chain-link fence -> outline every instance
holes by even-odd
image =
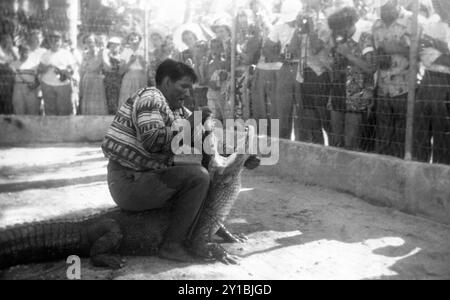
[[[189,63],[195,70],[199,80],[185,105],[192,110],[207,105],[219,119],[235,118],[280,119],[280,137],[301,141],[416,160],[429,163],[450,163],[450,30],[448,25],[450,12],[448,1],[442,0],[338,0],[285,0],[263,1],[253,0],[244,2],[196,0],[155,2],[134,0],[24,1],[5,0],[0,3],[1,50],[0,55],[0,114],[63,115],[114,115],[122,103],[139,88],[155,84],[155,72],[161,62],[169,58]]]

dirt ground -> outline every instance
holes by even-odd
[[[226,245],[228,250],[241,258],[240,265],[228,266],[217,263],[179,264],[152,257],[129,257],[123,270],[114,271],[92,268],[86,258],[82,262],[82,279],[146,279],[217,280],[347,279],[450,279],[450,227],[389,209],[373,206],[355,197],[319,187],[302,185],[293,178],[279,178],[263,175],[257,172],[246,172],[243,178],[243,189],[238,201],[227,223],[233,232],[246,234],[250,239],[246,244]],[[114,206],[108,192],[106,182],[106,163],[99,148],[91,145],[61,145],[47,147],[0,149],[0,228],[27,221],[52,219],[69,213],[92,212]],[[35,278],[40,279],[64,279],[67,267],[64,260],[52,263],[18,267],[5,272],[3,279]]]

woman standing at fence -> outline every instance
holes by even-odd
[[[105,50],[103,54],[103,68],[105,77],[104,82],[108,112],[111,115],[115,115],[118,110],[120,91],[122,80],[122,76],[119,71],[121,66],[126,63],[121,59],[121,40],[117,37],[112,37],[109,41]]]
[[[337,73],[343,74],[346,83],[344,88],[345,92],[344,97],[340,98],[334,97],[332,101],[332,118],[331,118],[333,137],[341,139],[346,148],[352,150],[361,150],[364,119],[370,109],[374,96],[374,74],[377,66],[370,24],[366,26],[365,22],[358,23],[359,18],[356,10],[351,7],[346,7],[331,15],[328,20],[335,44],[335,51],[337,55],[343,62],[334,65],[343,69],[333,70]]]
[[[104,84],[104,75],[102,74],[103,68],[103,57],[98,45],[97,36],[91,35],[84,39],[83,43],[87,49],[83,56],[83,60],[80,69],[80,89],[81,111],[81,115],[106,115],[107,111],[106,98]]]
[[[133,33],[128,36],[127,41],[128,47],[126,47],[122,53],[122,59],[126,62],[121,68],[121,72],[124,76],[122,82],[119,100],[119,107],[123,104],[138,90],[147,86],[146,64],[143,53],[140,51],[140,47],[142,38],[138,33]]]
[[[14,47],[12,36],[8,34],[4,34],[0,36],[0,114],[11,114],[13,111],[12,105],[12,101],[14,81],[14,73],[10,67],[10,63],[19,59],[17,52]]]

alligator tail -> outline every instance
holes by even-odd
[[[66,255],[81,255],[82,246],[83,242],[82,237],[82,228],[80,223],[64,221],[50,222],[30,223],[0,229],[0,270],[4,269],[17,265],[63,258]]]

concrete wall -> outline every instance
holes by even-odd
[[[97,142],[103,139],[109,126],[113,122],[113,117],[109,116],[101,117],[95,116],[49,117],[31,116],[0,116],[0,146],[19,145],[42,143],[70,143]]]
[[[260,172],[276,176],[287,176],[308,184],[320,185],[332,189],[352,194],[375,204],[389,206],[411,214],[421,215],[442,223],[450,224],[450,166],[432,165],[410,162],[383,156],[359,153],[307,144],[285,141],[281,141],[280,146],[280,160],[277,166],[260,167]],[[73,143],[98,142],[102,140],[108,127],[113,122],[113,117],[34,117],[0,116],[0,146],[36,144],[41,143]]]
[[[392,207],[407,213],[423,216],[442,223],[450,224],[450,166],[424,164],[404,161],[396,158],[347,151],[339,149],[324,147],[296,142],[282,141],[280,145],[280,160],[278,165],[260,168],[261,172],[276,176],[287,176],[304,183],[317,185],[352,194],[374,204]]]

